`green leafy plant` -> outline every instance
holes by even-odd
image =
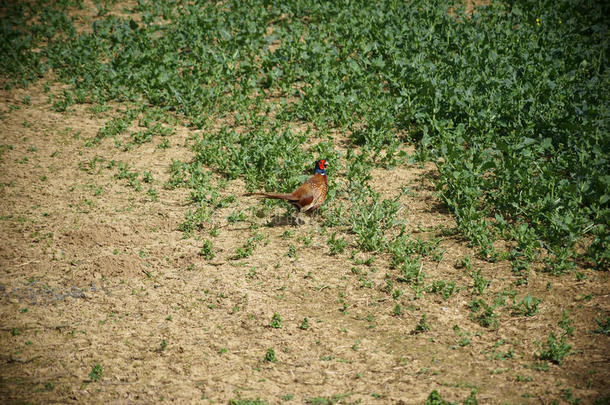
[[[95,381],[97,381],[102,378],[103,374],[102,366],[98,363],[93,366],[89,375],[90,380]]]
[[[532,296],[528,294],[524,297],[517,304],[513,306],[513,313],[517,315],[532,316],[538,313],[538,307],[541,301],[541,300]]]
[[[473,388],[470,393],[468,397],[464,400],[463,405],[478,405],[478,400],[476,399],[477,389],[475,388]]]
[[[607,335],[607,336],[610,335],[610,317],[606,316],[605,319],[601,319],[597,318],[595,320],[598,326],[598,328],[593,331],[595,333]]]
[[[327,397],[316,397],[305,399],[305,403],[309,405],[332,405],[342,403],[344,399],[350,396],[352,394],[337,394]]]
[[[426,332],[430,330],[430,327],[427,322],[427,315],[423,314],[415,328],[411,333],[414,334],[418,334]]]
[[[562,312],[562,318],[558,324],[564,331],[565,335],[568,336],[573,336],[574,329],[573,322],[569,317],[569,312],[565,310],[563,311]]]
[[[431,293],[436,293],[441,295],[444,299],[448,299],[452,294],[460,290],[459,289],[454,281],[447,282],[443,280],[438,280],[433,282],[430,286],[427,287],[427,291]]]
[[[420,260],[416,259],[412,259],[408,258],[400,266],[401,274],[398,278],[398,281],[414,284],[414,285],[418,286],[423,284],[425,279],[425,274],[422,270],[423,268],[423,264]]]
[[[237,249],[236,253],[230,258],[234,260],[243,259],[249,257],[253,252],[255,248],[259,245],[259,243],[265,239],[265,235],[261,233],[257,233],[248,239],[245,244]]]
[[[206,260],[210,260],[214,258],[215,256],[212,242],[208,239],[205,239],[203,243],[202,247],[200,250],[199,254],[205,258]]]
[[[333,233],[329,239],[328,238],[327,243],[330,249],[330,254],[333,255],[343,253],[348,244],[348,242],[343,238],[336,238],[336,233]]]
[[[539,354],[539,358],[542,360],[548,360],[556,364],[561,364],[564,357],[568,355],[571,351],[571,345],[568,344],[566,335],[563,335],[558,338],[556,336],[552,331],[548,338],[546,345],[546,349]]]
[[[473,292],[478,295],[482,295],[485,290],[488,286],[490,282],[490,280],[486,279],[482,276],[480,268],[475,270],[473,270],[471,274],[473,279]]]
[[[494,307],[487,304],[484,300],[479,298],[480,299],[474,299],[470,304],[470,313],[469,318],[484,327],[493,329],[497,328],[498,323],[497,320],[497,315],[494,310]]]
[[[442,398],[442,396],[435,390],[433,390],[429,395],[426,400],[425,405],[449,405],[450,403]]]
[[[280,316],[278,313],[274,313],[270,322],[269,326],[272,328],[278,329],[282,327],[282,321]]]
[[[257,398],[258,399],[231,399],[229,402],[230,405],[268,405],[268,402],[261,400]]]
[[[539,371],[545,371],[545,372],[550,370],[550,368],[548,364],[548,362],[544,361],[542,362],[540,362],[534,363],[529,366],[528,367],[534,370]]]
[[[269,348],[266,353],[264,359],[266,362],[270,362],[275,363],[278,361],[276,357],[275,352],[273,348]]]

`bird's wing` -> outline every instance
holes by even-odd
[[[297,199],[298,197],[297,203],[301,208],[311,204],[314,199],[314,188],[311,183],[311,179],[310,179],[304,183],[296,190],[292,193]]]
[[[310,205],[313,201],[314,197],[313,194],[311,194],[306,196],[305,196],[298,200],[298,203],[301,208]]]

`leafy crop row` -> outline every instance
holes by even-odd
[[[196,161],[229,177],[244,177],[249,187],[276,188],[278,178],[287,189],[298,182],[302,167],[320,153],[334,153],[332,144],[307,145],[316,132],[321,139],[329,127],[346,130],[355,145],[369,151],[384,165],[396,164],[397,150],[404,141],[417,141],[419,158],[433,160],[439,168],[438,191],[457,218],[459,228],[490,260],[507,257],[522,263],[545,259],[551,272],[559,273],[570,267],[573,260],[584,260],[606,269],[610,263],[610,193],[609,134],[610,83],[608,69],[608,6],[603,2],[559,0],[493,2],[466,16],[462,6],[441,1],[359,1],[321,2],[294,0],[273,4],[267,1],[188,2],[140,0],[127,17],[113,15],[101,7],[86,30],[77,30],[68,10],[80,2],[39,2],[10,4],[2,18],[1,65],[5,86],[28,83],[51,69],[62,80],[71,84],[74,94],[64,94],[63,109],[73,102],[119,100],[144,102],[183,114],[191,125],[205,129],[195,146]],[[316,130],[305,135],[285,129],[284,122],[310,122]],[[493,243],[498,237],[512,242],[507,252],[496,252]],[[234,119],[235,128],[212,126],[214,119]]]

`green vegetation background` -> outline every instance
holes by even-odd
[[[480,248],[480,254],[490,260],[510,258],[518,272],[541,260],[553,274],[569,270],[578,262],[608,269],[610,262],[609,204],[610,200],[608,30],[609,7],[605,1],[495,1],[466,17],[462,5],[445,1],[259,1],[193,2],[140,0],[120,17],[108,12],[107,3],[100,2],[88,29],[76,31],[72,10],[84,7],[80,0],[11,2],[3,4],[0,69],[5,87],[25,86],[51,72],[70,87],[53,98],[53,108],[63,111],[75,103],[121,101],[157,107],[182,117],[188,125],[205,129],[195,144],[196,158],[190,163],[174,162],[172,186],[192,187],[194,208],[189,214],[203,221],[218,202],[204,187],[208,174],[202,165],[229,178],[243,177],[248,187],[291,188],[299,182],[301,172],[319,155],[340,161],[334,144],[325,136],[331,129],[346,131],[354,145],[344,160],[346,187],[336,187],[331,195],[366,204],[355,213],[335,215],[333,224],[345,224],[358,236],[358,248],[373,251],[392,247],[382,236],[397,208],[390,199],[378,205],[369,202],[377,197],[367,186],[367,174],[373,164],[391,168],[407,159],[400,147],[407,142],[417,144],[416,159],[435,161],[439,171],[437,190],[457,219],[459,231]],[[96,140],[122,132],[136,115],[128,113],[108,123]],[[314,130],[298,135],[285,125],[289,122],[312,123]],[[492,243],[499,238],[510,242],[506,250],[497,250]],[[213,126],[229,116],[231,125]],[[324,141],[307,146],[313,136]],[[331,170],[341,172],[338,163]]]

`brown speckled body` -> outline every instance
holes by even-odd
[[[269,198],[286,200],[293,204],[299,212],[310,212],[320,207],[324,202],[327,196],[328,188],[327,176],[325,172],[326,164],[325,160],[316,161],[316,173],[294,191],[291,193],[255,193],[251,194]]]

